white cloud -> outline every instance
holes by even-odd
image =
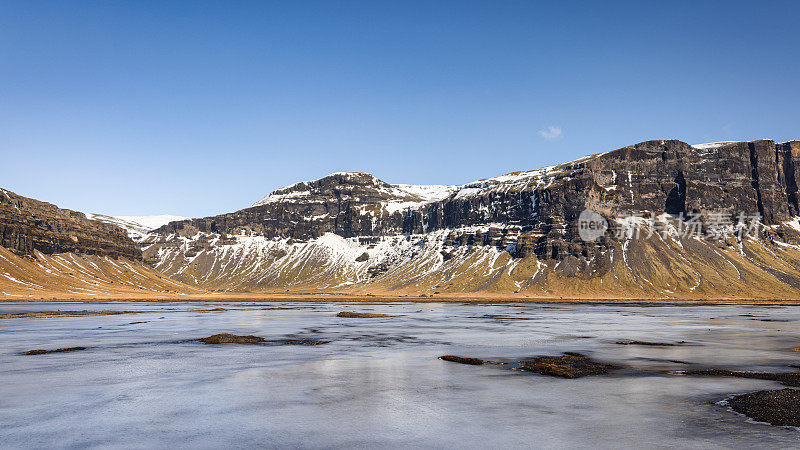
[[[538,132],[540,136],[547,140],[554,140],[562,136],[562,128],[554,126],[549,126],[545,129],[541,130]]]

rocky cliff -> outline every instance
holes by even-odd
[[[141,250],[128,236],[124,230],[116,226],[87,219],[83,213],[60,208],[51,204],[20,196],[4,189],[0,189],[0,246],[30,255],[37,251],[47,255],[51,254],[72,252],[84,254],[141,259]]]
[[[155,231],[161,234],[178,233],[184,235],[192,235],[196,232],[257,235],[269,238],[277,237],[301,240],[313,239],[329,232],[345,237],[362,236],[377,236],[402,233],[411,227],[407,222],[409,211],[414,211],[431,202],[442,201],[457,190],[458,186],[436,186],[390,185],[366,173],[336,173],[318,180],[302,182],[275,191],[251,207],[240,211],[211,217],[172,222]]]
[[[116,225],[119,219],[101,217],[105,221],[88,219],[83,213],[59,208],[51,204],[20,196],[0,188],[0,301],[63,299],[96,300],[109,299],[140,299],[144,296],[163,298],[196,294],[203,295],[205,290],[183,284],[166,276],[143,263],[139,246],[132,241],[124,229]]]
[[[423,186],[391,185],[365,173],[341,173],[277,190],[252,207],[219,216],[175,222],[162,227],[143,242],[145,260],[181,280],[212,288],[235,290],[308,289],[384,290],[393,292],[496,291],[536,295],[663,296],[703,296],[748,294],[761,297],[797,295],[800,279],[797,224],[800,141],[778,143],[768,140],[691,145],[675,140],[645,142],[539,170],[518,172],[457,186]],[[586,208],[602,215],[611,226],[600,238],[587,243],[578,236],[578,217]],[[761,236],[745,236],[735,223],[741,217],[761,216]],[[642,225],[649,239],[618,235],[620,225],[632,220]],[[712,217],[725,220],[731,232],[722,239],[710,239]],[[700,234],[688,237],[677,232],[691,222]]]

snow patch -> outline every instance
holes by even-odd
[[[187,217],[172,215],[152,215],[150,216],[113,216],[116,218],[141,225],[151,230],[155,229],[174,221],[179,221],[188,219]]]

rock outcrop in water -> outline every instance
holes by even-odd
[[[762,391],[735,396],[726,402],[734,411],[747,416],[756,421],[768,423],[777,426],[783,426],[800,427],[800,390],[788,389]]]
[[[221,333],[198,339],[205,344],[226,344],[230,343],[243,344],[249,344],[265,342],[265,339],[260,337],[249,335],[243,336],[235,335],[228,333]]]
[[[337,314],[337,317],[344,318],[380,318],[393,317],[387,314],[377,313],[364,313],[348,311],[342,311]]]
[[[27,355],[38,355],[54,353],[60,353],[78,351],[85,350],[85,347],[71,347],[67,348],[62,348],[51,350],[47,350],[43,349],[31,350],[24,353]]]
[[[596,361],[580,353],[566,352],[558,356],[540,356],[513,361],[493,360],[487,360],[475,358],[449,355],[439,357],[445,361],[468,365],[480,365],[489,364],[502,366],[509,369],[561,378],[572,379],[588,376],[609,374],[620,368],[615,365]]]
[[[568,352],[558,356],[542,356],[529,359],[523,360],[518,370],[556,377],[572,379],[595,375],[603,375],[608,374],[617,369],[615,365],[598,362],[591,359],[582,354]]]
[[[485,361],[481,359],[475,358],[463,357],[452,355],[444,355],[439,358],[445,361],[452,362],[461,364],[472,365],[483,365]]]

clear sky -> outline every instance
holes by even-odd
[[[200,217],[247,207],[275,188],[338,171],[367,171],[391,183],[453,184],[556,163],[650,139],[677,138],[691,143],[761,138],[800,139],[800,1],[672,1],[592,2],[546,1],[327,1],[323,2],[143,1],[0,1],[0,187],[80,211],[120,215],[175,214]]]

